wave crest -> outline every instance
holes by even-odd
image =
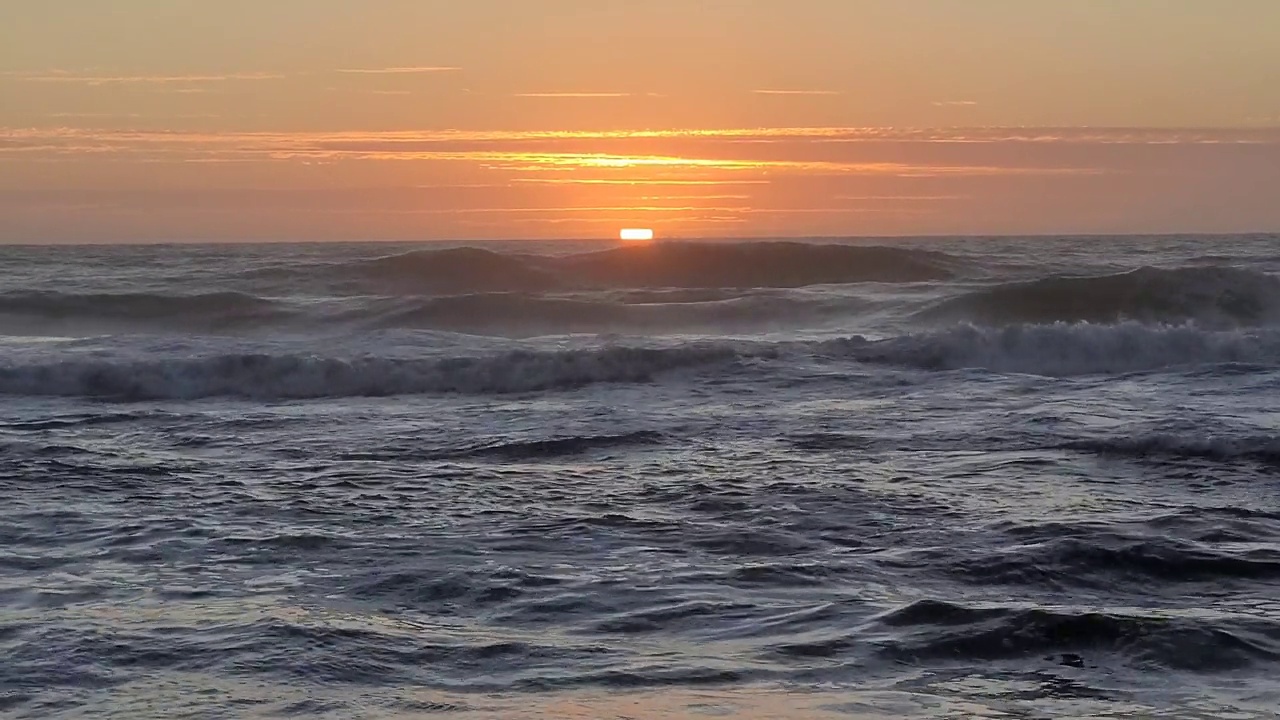
[[[265,399],[298,399],[332,397],[371,397],[431,393],[502,394],[573,388],[597,383],[650,381],[658,373],[731,361],[739,355],[728,345],[705,344],[663,349],[623,347],[555,352],[513,352],[485,358],[397,359],[371,357],[346,359],[299,355],[243,354],[157,360],[70,360],[0,368],[0,394],[107,398],[126,401],[226,397]]]

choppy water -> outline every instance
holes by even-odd
[[[624,247],[512,244],[477,247],[353,245],[2,249],[0,272],[0,714],[9,717],[969,717],[1274,717],[1280,702],[1280,384],[1280,237],[1224,238],[957,239],[836,244],[732,243]]]

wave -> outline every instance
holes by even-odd
[[[655,431],[637,431],[614,435],[591,435],[554,437],[549,439],[500,441],[479,444],[458,448],[424,451],[416,445],[384,448],[370,452],[348,453],[341,456],[345,460],[372,460],[377,461],[400,460],[496,460],[505,462],[542,460],[573,456],[606,449],[659,445],[667,439],[663,434]]]
[[[1109,589],[1136,576],[1164,583],[1219,583],[1233,579],[1270,580],[1280,578],[1280,552],[1260,548],[1240,551],[1218,550],[1203,544],[1165,537],[1133,537],[1110,532],[1094,532],[1082,537],[1054,537],[1011,549],[978,553],[947,567],[949,573],[983,586],[999,583],[1025,587],[1044,583],[1055,589],[1080,585]]]
[[[860,337],[828,341],[816,345],[821,352],[865,362],[930,370],[984,369],[989,371],[1054,376],[1134,373],[1192,366],[1239,364],[1273,367],[1280,363],[1280,330],[1209,331],[1189,326],[1151,326],[1132,322],[1115,325],[1072,324],[1020,325],[998,328],[966,326],[875,341]]]
[[[0,316],[7,316],[10,322],[40,324],[81,321],[100,321],[136,324],[156,324],[174,321],[194,324],[202,328],[237,327],[287,319],[291,314],[281,303],[240,292],[220,292],[199,294],[127,293],[117,294],[95,293],[80,294],[51,291],[13,291],[0,294]]]
[[[869,301],[848,297],[791,297],[768,291],[749,293],[719,290],[667,291],[652,290],[551,295],[511,292],[499,292],[452,295],[351,297],[325,302],[286,302],[235,292],[188,295],[148,294],[74,294],[54,292],[13,292],[0,294],[0,330],[17,333],[153,331],[250,332],[278,329],[417,329],[516,337],[571,333],[745,329],[756,330],[772,327],[791,329],[816,321],[841,318],[870,306]]]
[[[1084,665],[1093,654],[1116,654],[1142,664],[1196,672],[1228,671],[1280,661],[1280,625],[1261,619],[1239,617],[1197,618],[1146,613],[1122,613],[1079,611],[1065,608],[977,607],[937,600],[921,600],[880,617],[881,626],[894,630],[896,637],[881,642],[881,653],[896,660],[915,662],[947,659],[955,661],[1025,659],[1060,653],[1064,664]]]
[[[500,252],[477,248],[424,249],[368,260],[360,260],[332,266],[325,271],[331,278],[353,280],[383,292],[448,295],[494,292],[544,292],[556,290],[647,289],[793,288],[817,285],[874,282],[894,283],[948,280],[966,265],[959,259],[941,252],[905,248],[765,241],[734,243],[656,243],[565,255],[543,256]],[[296,278],[304,283],[314,281],[314,268]]]
[[[1201,459],[1219,462],[1253,462],[1280,467],[1280,436],[1271,435],[1224,436],[1169,433],[1151,433],[1135,436],[1078,440],[1064,444],[1061,448],[1099,454],[1141,458]]]
[[[1240,327],[1265,325],[1280,321],[1280,278],[1260,272],[1226,267],[1190,267],[1171,269],[1145,268],[1117,274],[1087,277],[1058,276],[1001,285],[947,300],[919,313],[916,318],[928,321],[967,321],[989,325],[1066,322],[1114,323],[1129,321],[1172,324],[1191,322],[1217,327]]]
[[[814,244],[795,242],[751,242],[727,244],[665,243],[618,248],[557,259],[557,266],[589,280],[610,287],[670,287],[693,288],[727,287],[776,288],[864,282],[913,282],[945,280],[954,277],[960,260],[940,252],[894,247]]]
[[[575,388],[595,383],[646,382],[667,371],[719,364],[728,370],[743,360],[780,360],[813,357],[928,371],[979,369],[995,372],[1059,376],[1130,373],[1218,366],[1274,368],[1280,361],[1280,331],[1211,332],[1189,327],[1161,328],[1135,324],[1109,326],[1059,325],[995,329],[971,327],[878,340],[855,337],[828,341],[772,343],[697,342],[665,348],[614,346],[590,350],[535,351],[521,350],[488,356],[408,359],[372,356],[344,358],[304,354],[241,353],[165,359],[67,359],[0,365],[0,394],[13,395],[98,397],[130,400],[216,397],[307,398],[445,393],[500,394]]]
[[[491,292],[533,292],[554,290],[562,286],[561,280],[553,273],[539,266],[537,258],[526,255],[505,254],[485,249],[465,247],[434,250],[419,250],[333,267],[331,272],[373,282],[385,289],[440,294],[457,294]]]
[[[644,383],[665,372],[731,362],[739,354],[727,344],[699,344],[663,349],[626,347],[552,352],[519,351],[488,357],[455,357],[439,359],[398,359],[371,357],[344,359],[302,355],[239,354],[157,360],[70,360],[0,367],[0,394],[105,398],[123,401],[233,397],[260,399],[299,399],[333,397],[372,397],[431,393],[504,394],[575,388],[597,383]]]
[[[406,328],[522,337],[566,333],[595,333],[615,331],[662,331],[700,329],[724,330],[736,327],[755,329],[771,326],[793,329],[798,325],[846,316],[868,306],[868,302],[854,298],[811,299],[762,295],[690,300],[679,295],[624,299],[653,301],[629,302],[591,297],[551,297],[509,293],[486,293],[453,296],[404,299],[380,303],[344,317],[364,327],[381,329]]]

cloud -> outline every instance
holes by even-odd
[[[407,66],[405,67],[365,68],[355,68],[339,69],[335,72],[346,74],[398,75],[408,74],[425,74],[455,72],[460,71],[461,67],[451,66]]]
[[[605,98],[623,98],[633,96],[629,93],[613,92],[534,92],[530,93],[518,93],[513,95],[513,97],[526,98],[567,98],[571,99],[575,98],[580,99]]]
[[[619,185],[662,184],[764,184],[784,176],[948,177],[1083,176],[1107,174],[1106,168],[1082,164],[1076,151],[1051,155],[1038,164],[1016,159],[1019,153],[967,154],[968,160],[956,160],[956,153],[907,154],[901,145],[942,143],[1009,144],[1250,144],[1280,146],[1280,129],[1246,128],[1212,130],[1055,128],[990,128],[926,129],[884,128],[737,128],[641,131],[477,131],[453,130],[304,132],[226,132],[63,127],[0,129],[0,157],[19,157],[32,162],[70,162],[93,156],[137,162],[289,162],[300,163],[376,162],[467,163],[476,171],[495,171],[504,182]],[[867,143],[872,156],[851,145],[836,152],[822,143]],[[892,146],[892,155],[873,149],[876,144]],[[861,198],[867,202],[895,202],[888,199]],[[773,141],[767,146],[751,144],[763,140]]]
[[[934,101],[930,104],[937,107],[971,107],[979,105],[976,101],[960,100],[954,100],[950,101]]]
[[[513,182],[521,183],[544,184],[618,185],[643,186],[703,186],[764,185],[772,184],[770,180],[752,179],[747,180],[733,179],[700,180],[660,179],[610,179],[588,178],[515,178]]]
[[[832,90],[792,89],[757,89],[750,91],[755,94],[766,95],[799,96],[834,96],[846,94],[842,91]]]

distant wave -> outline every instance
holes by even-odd
[[[538,259],[532,256],[508,254],[477,248],[450,248],[437,250],[420,250],[332,267],[330,272],[345,277],[352,277],[378,284],[390,284],[390,289],[419,291],[437,294],[454,294],[496,292],[534,292],[562,288],[563,282],[559,277],[538,265]]]
[[[666,243],[620,247],[602,251],[556,256],[511,254],[476,248],[426,249],[329,267],[326,273],[339,279],[352,279],[401,292],[454,295],[493,292],[541,292],[553,290],[628,288],[788,288],[827,284],[874,282],[896,283],[946,280],[955,276],[963,261],[941,252],[894,247],[831,245],[779,241],[712,244]]]
[[[1193,321],[1219,327],[1259,326],[1280,321],[1280,278],[1256,271],[1222,267],[1191,267],[1172,269],[1145,268],[1118,274],[1088,277],[1059,276],[1005,284],[949,299],[917,315],[923,320],[964,321],[994,325],[1025,323],[1080,322],[1107,323],[1134,321],[1153,323],[1180,323]]]
[[[941,252],[892,247],[811,244],[795,242],[756,242],[729,244],[664,243],[615,249],[560,258],[556,265],[598,283],[612,287],[800,287],[809,285],[866,282],[915,282],[951,279],[960,261]]]
[[[797,297],[782,295],[782,291],[672,290],[642,290],[541,295],[536,293],[496,292],[451,295],[348,297],[320,303],[266,299],[243,293],[228,292],[193,295],[145,294],[75,294],[52,292],[13,292],[0,294],[0,332],[131,331],[266,331],[279,328],[339,330],[416,329],[517,337],[569,333],[749,329],[773,327],[792,329],[826,319],[845,317],[869,305],[868,301],[847,297]]]
[[[50,291],[13,291],[0,294],[0,316],[35,323],[82,321],[105,321],[134,324],[163,323],[167,321],[197,325],[202,328],[243,326],[286,319],[290,314],[282,305],[274,301],[239,292],[222,292],[186,295],[153,293],[97,294],[81,294]]]
[[[1167,327],[1128,323],[1105,325],[1059,323],[1050,325],[1018,325],[1001,328],[965,326],[874,341],[858,337],[824,342],[818,346],[820,351],[865,362],[935,370],[974,369],[1053,376],[1134,373],[1178,367],[1235,363],[1270,367],[1280,364],[1280,330],[1208,331],[1186,326]]]
[[[85,359],[0,367],[0,394],[17,395],[91,397],[125,401],[219,397],[265,399],[379,396],[433,393],[499,394],[575,388],[596,383],[649,381],[660,373],[733,361],[738,353],[728,345],[706,344],[663,349],[621,347],[553,352],[514,352],[488,357],[458,357],[439,359],[396,359],[372,357],[345,359],[298,355],[243,354],[155,360]]]
[[[362,310],[345,318],[366,327],[428,329],[470,333],[528,336],[556,333],[699,329],[759,328],[770,325],[790,328],[828,318],[846,316],[869,304],[854,298],[805,299],[767,295],[727,296],[723,299],[702,299],[688,302],[676,292],[669,295],[671,301],[655,293],[652,302],[626,302],[605,298],[577,296],[550,297],[511,293],[488,293],[395,300]]]

